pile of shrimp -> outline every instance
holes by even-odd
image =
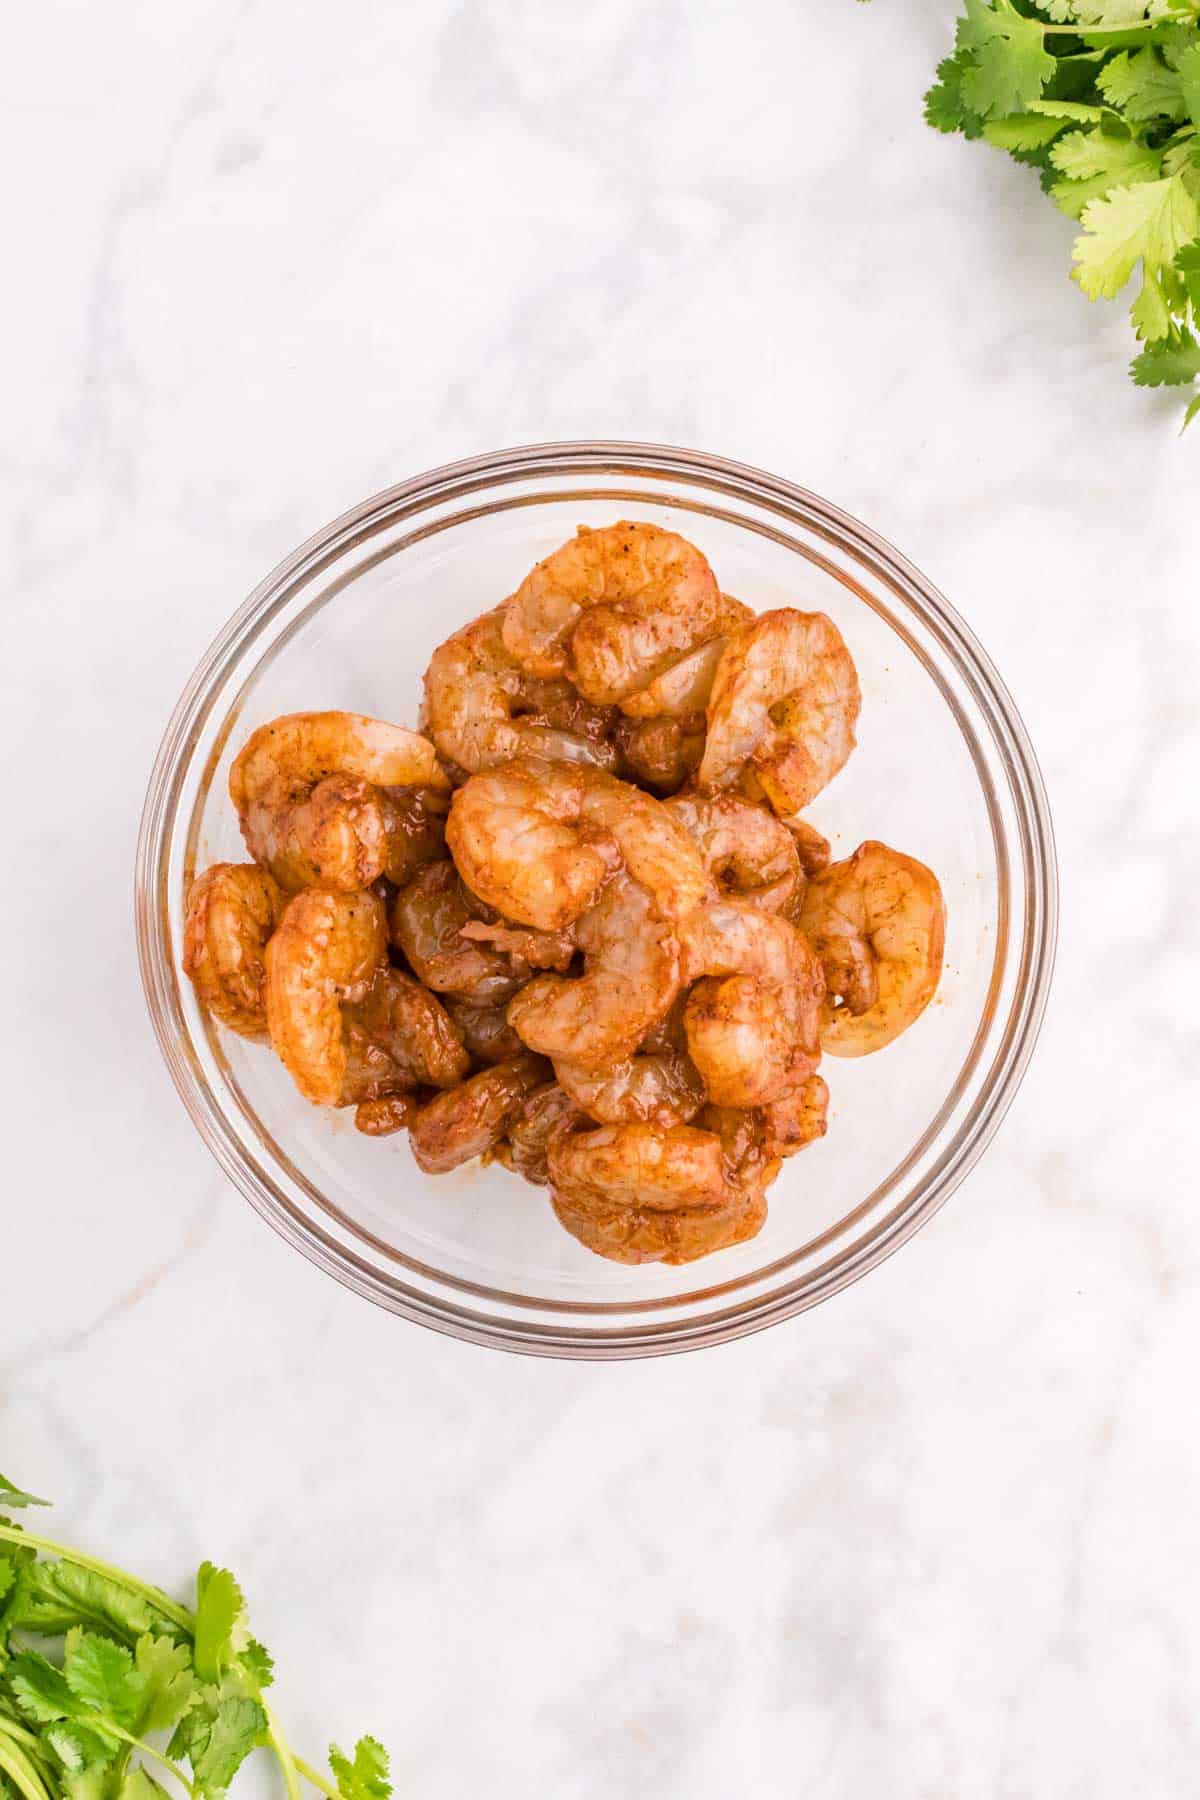
[[[579,532],[530,571],[511,596],[448,638],[431,656],[418,731],[347,712],[296,713],[259,727],[236,755],[228,785],[251,861],[210,867],[190,884],[182,961],[202,1005],[231,1032],[270,1044],[308,1102],[354,1109],[357,1129],[373,1137],[405,1130],[419,1168],[441,1174],[483,1157],[547,1188],[554,1216],[586,1248],[621,1263],[683,1263],[754,1237],[766,1221],[766,1193],[784,1161],[825,1134],[828,1099],[821,1056],[856,1057],[882,1050],[916,1021],[936,991],[942,966],[945,912],[937,877],[916,859],[871,839],[840,861],[802,814],[852,754],[861,696],[853,659],[836,625],[824,614],[783,607],[759,614],[722,592],[704,554],[679,535],[645,522]]]

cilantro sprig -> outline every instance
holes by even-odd
[[[250,1632],[243,1592],[230,1572],[204,1562],[197,1574],[194,1607],[183,1607],[158,1588],[89,1555],[36,1534],[8,1514],[46,1504],[0,1475],[0,1736],[0,1800],[223,1800],[245,1759],[260,1746],[274,1753],[290,1800],[299,1800],[306,1782],[330,1800],[391,1800],[387,1751],[372,1737],[362,1737],[350,1757],[331,1745],[327,1775],[295,1756],[264,1694],[273,1681],[273,1659]]]
[[[1082,226],[1074,245],[1072,276],[1088,299],[1114,299],[1136,275],[1140,279],[1129,314],[1142,348],[1129,367],[1135,384],[1192,389],[1183,427],[1200,414],[1200,0],[964,0],[953,53],[940,64],[925,103],[927,121],[938,130],[982,139],[1035,169],[1052,203]]]

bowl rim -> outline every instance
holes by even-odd
[[[758,468],[696,450],[622,440],[575,440],[516,446],[443,464],[380,491],[330,521],[272,569],[214,637],[191,675],[167,723],[147,786],[135,861],[135,926],[142,983],[160,1051],[191,1120],[224,1172],[278,1234],[343,1285],[402,1317],[456,1338],[517,1353],[596,1360],[676,1353],[737,1339],[806,1310],[861,1278],[912,1237],[948,1200],[990,1144],[1025,1074],[1039,1034],[1052,978],[1057,938],[1058,877],[1051,815],[1038,761],[1012,697],[982,646],[953,606],[887,539],[824,497]],[[207,697],[235,649],[297,583],[351,546],[362,527],[405,506],[415,510],[481,487],[541,475],[577,476],[601,473],[698,479],[703,487],[767,506],[815,534],[862,549],[937,637],[971,687],[1004,766],[1020,844],[1026,922],[1006,1029],[985,1084],[960,1130],[956,1156],[924,1193],[854,1254],[796,1292],[771,1293],[706,1318],[595,1328],[493,1318],[453,1302],[388,1283],[378,1270],[307,1216],[302,1219],[262,1184],[253,1168],[213,1122],[207,1091],[180,1039],[173,1007],[171,951],[167,936],[167,869],[189,744],[208,712]]]

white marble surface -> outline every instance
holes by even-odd
[[[1200,1345],[1197,732],[1200,434],[1178,441],[1174,409],[1126,385],[1121,315],[1085,305],[1065,276],[1071,232],[1005,158],[928,132],[919,95],[950,33],[951,0],[455,4],[297,6],[278,0],[135,0],[115,10],[50,1],[9,21],[0,123],[7,182],[2,444],[7,792],[2,916],[7,1193],[0,1253],[0,1468],[57,1496],[62,1531],[176,1583],[206,1554],[239,1569],[282,1670],[281,1703],[305,1745],[371,1727],[392,1743],[402,1795],[470,1796],[1044,1800],[1192,1795],[1200,1753],[1200,1600],[1194,1376]],[[1059,976],[1039,1056],[998,1142],[938,1221],[878,1273],[818,1312],[730,1349],[662,1363],[579,1368],[492,1356],[404,1326],[344,1293],[279,1243],[218,1173],[177,1104],[151,1038],[135,969],[129,880],[142,790],[164,718],[200,650],[247,589],[300,538],[373,489],[440,461],[507,443],[596,434],[695,444],[763,465],[818,489],[886,532],[955,599],[1007,675],[1042,756],[1058,827],[1065,898]]]

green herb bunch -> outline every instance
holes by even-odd
[[[1193,386],[1200,370],[1200,0],[965,0],[954,53],[941,64],[926,100],[926,119],[937,129],[983,139],[1036,169],[1051,200],[1083,227],[1074,245],[1074,278],[1090,299],[1114,298],[1141,266],[1141,285],[1130,314],[1143,348],[1130,367],[1139,386]],[[1186,407],[1185,426],[1200,412],[1200,390]]]
[[[232,1574],[205,1562],[197,1573],[195,1610],[183,1608],[158,1589],[106,1564],[25,1530],[10,1517],[0,1517],[0,1797],[23,1800],[168,1800],[159,1776],[170,1776],[172,1800],[182,1790],[198,1800],[221,1800],[247,1755],[258,1746],[270,1747],[281,1768],[289,1800],[298,1800],[305,1780],[331,1800],[389,1800],[387,1752],[372,1738],[360,1739],[351,1758],[332,1747],[328,1776],[294,1756],[264,1695],[272,1680],[272,1658],[249,1633],[242,1593]],[[9,1510],[44,1504],[0,1476],[0,1502]]]

